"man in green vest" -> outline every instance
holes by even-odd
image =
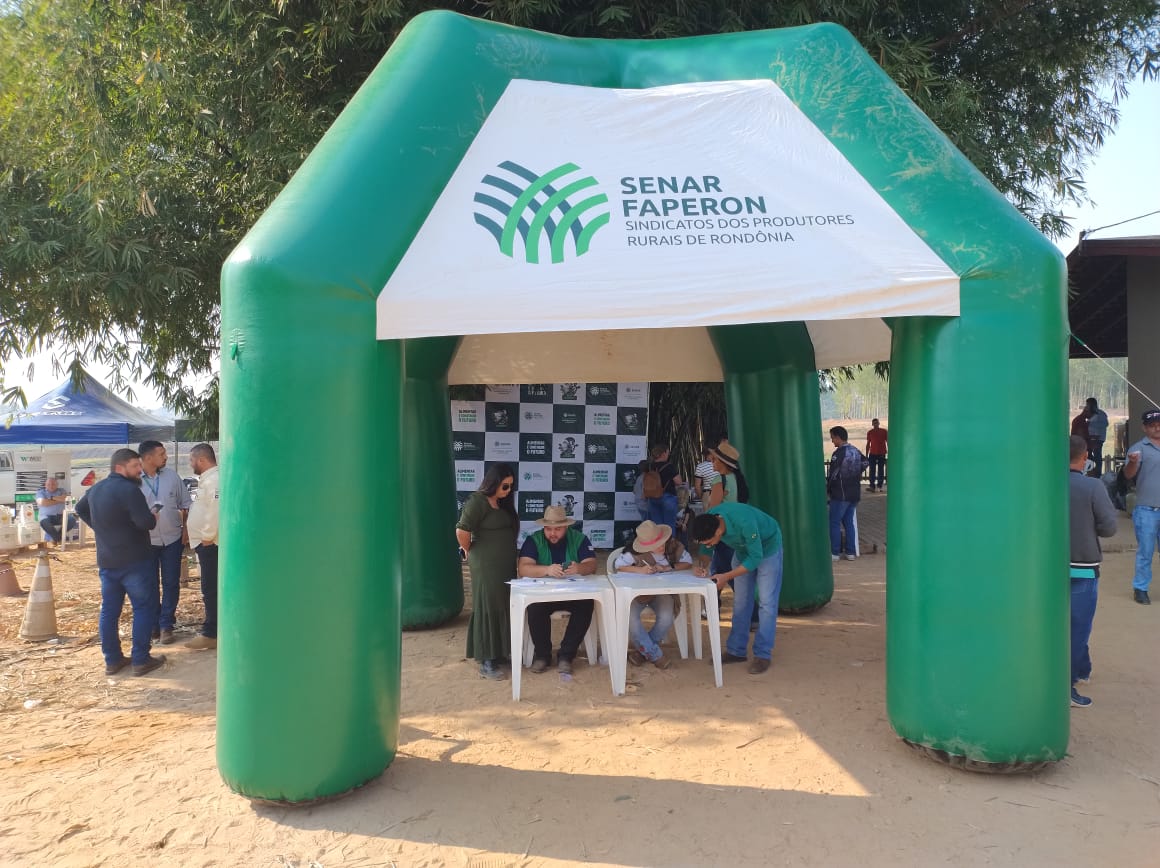
[[[743,662],[747,660],[750,621],[756,587],[758,594],[758,626],[753,645],[754,658],[747,670],[752,674],[761,674],[769,669],[775,638],[777,610],[782,582],[783,554],[782,534],[777,520],[746,503],[721,503],[693,520],[691,532],[694,541],[711,548],[722,542],[733,548],[732,569],[710,574],[708,569],[699,566],[694,573],[714,580],[720,590],[731,578],[734,582],[734,603],[731,628],[723,658],[724,663]]]
[[[596,570],[596,558],[592,545],[586,536],[570,526],[576,521],[567,516],[563,506],[547,506],[543,518],[536,521],[542,528],[528,536],[521,549],[517,567],[519,577],[527,578],[569,578],[592,575]],[[594,608],[593,600],[571,600],[532,604],[527,607],[528,626],[534,649],[531,671],[538,674],[547,670],[551,657],[551,615],[559,610],[569,613],[568,623],[557,654],[557,665],[560,673],[570,675],[574,658],[589,629]],[[513,648],[513,656],[519,651]]]

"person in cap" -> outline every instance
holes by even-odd
[[[518,576],[526,578],[565,578],[592,575],[596,570],[596,557],[591,543],[585,535],[571,527],[575,522],[559,504],[546,507],[543,518],[536,520],[541,529],[528,536],[520,550],[517,566]],[[557,654],[557,666],[560,673],[571,674],[575,656],[589,629],[594,608],[593,600],[567,600],[532,604],[527,607],[528,626],[534,649],[531,671],[538,674],[547,670],[551,659],[551,614],[562,611],[569,614],[568,623]]]
[[[659,643],[666,637],[674,622],[679,601],[676,595],[661,594],[649,596],[637,596],[632,602],[629,615],[631,646],[628,656],[629,663],[639,666],[651,661],[658,669],[668,669],[672,663],[664,655]],[[614,571],[650,575],[678,570],[690,570],[693,566],[692,557],[679,540],[673,537],[673,528],[646,520],[637,526],[632,547],[626,547],[614,562]],[[654,625],[651,630],[645,630],[642,623],[642,615],[645,608],[651,609],[654,616]]]
[[[726,644],[725,663],[746,662],[755,587],[759,595],[759,623],[753,643],[754,658],[749,668],[750,674],[761,674],[768,670],[775,641],[776,619],[782,580],[784,551],[780,526],[774,518],[752,506],[740,503],[722,503],[693,520],[692,531],[693,541],[712,547],[724,542],[734,549],[731,570],[721,573],[710,573],[706,567],[695,567],[695,575],[709,577],[721,589],[730,579],[734,580],[734,599],[731,628]]]
[[[1129,449],[1123,472],[1125,479],[1135,482],[1136,504],[1132,516],[1137,542],[1133,592],[1135,602],[1150,606],[1149,588],[1152,576],[1152,561],[1160,536],[1160,409],[1152,408],[1143,413],[1141,419],[1145,436]]]
[[[1088,456],[1088,444],[1084,438],[1072,434],[1070,441],[1069,503],[1070,547],[1071,706],[1083,708],[1090,706],[1093,700],[1078,693],[1076,685],[1089,679],[1092,667],[1089,649],[1089,641],[1097,602],[1099,573],[1102,556],[1099,537],[1112,537],[1117,531],[1117,517],[1106,488],[1100,480],[1086,476],[1084,472]]]

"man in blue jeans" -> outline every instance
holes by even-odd
[[[754,658],[748,669],[750,674],[761,674],[769,669],[775,638],[777,610],[782,582],[783,558],[782,532],[776,520],[751,505],[738,503],[721,503],[693,520],[692,531],[694,541],[711,547],[723,542],[733,548],[732,570],[712,574],[704,567],[696,567],[695,574],[709,577],[721,589],[732,579],[734,583],[734,600],[731,629],[726,644],[723,663],[746,662],[755,586],[759,596],[758,610],[759,620],[753,643]]]
[[[185,522],[192,500],[184,483],[175,471],[167,467],[167,450],[159,441],[149,440],[140,443],[139,450],[143,472],[141,477],[142,489],[150,505],[157,513],[157,525],[150,533],[154,563],[153,570],[157,608],[152,634],[162,644],[173,644],[176,613],[180,592],[181,560],[184,548]]]
[[[1144,412],[1141,419],[1145,437],[1129,448],[1123,472],[1125,479],[1134,481],[1136,489],[1136,505],[1132,514],[1137,541],[1137,549],[1133,587],[1134,601],[1143,605],[1150,605],[1149,589],[1152,577],[1152,562],[1160,534],[1160,409],[1153,408]]]
[[[867,460],[853,444],[848,443],[848,432],[843,426],[834,426],[829,431],[831,441],[835,447],[827,473],[827,492],[829,499],[829,524],[831,543],[832,561],[838,561],[842,557],[844,536],[844,557],[848,560],[855,560],[857,552],[856,512],[861,493],[861,477],[867,465]]]
[[[138,453],[130,449],[119,449],[111,457],[109,476],[92,487],[76,506],[76,512],[95,532],[102,601],[99,619],[99,631],[107,676],[115,675],[131,664],[133,676],[142,676],[165,664],[165,656],[150,656],[150,635],[155,615],[154,594],[150,570],[153,560],[149,534],[156,524],[156,517],[143,495],[141,485],[142,464]],[[119,621],[127,594],[133,607],[131,658],[124,657],[118,631]]]
[[[1069,503],[1070,507],[1070,561],[1071,685],[1071,706],[1083,708],[1091,706],[1092,700],[1078,692],[1076,685],[1090,678],[1092,667],[1088,644],[1097,603],[1099,570],[1102,559],[1099,537],[1113,537],[1117,528],[1117,517],[1106,488],[1100,480],[1085,475],[1084,470],[1088,455],[1088,443],[1084,437],[1072,435],[1070,441]]]

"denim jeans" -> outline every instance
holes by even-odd
[[[60,543],[62,537],[63,515],[55,515],[42,518],[39,523],[45,534],[49,536],[50,540],[55,543]],[[77,520],[75,515],[69,515],[68,530],[71,533],[77,529]]]
[[[1148,591],[1152,577],[1152,562],[1160,534],[1160,508],[1137,506],[1133,511],[1132,517],[1138,546],[1136,556],[1133,588],[1137,590]]]
[[[856,508],[858,504],[844,501],[831,500],[829,504],[829,524],[832,555],[842,555],[842,531],[845,530],[845,550],[847,554],[857,554],[855,519]]]
[[[661,498],[649,498],[649,519],[658,524],[664,524],[675,529],[678,509],[678,501],[675,494],[665,494]]]
[[[639,598],[633,600],[630,607],[630,634],[633,647],[637,648],[649,661],[654,661],[661,657],[663,653],[659,645],[672,627],[675,620],[675,595],[663,594],[654,596],[646,602]],[[646,631],[643,626],[641,616],[645,608],[651,609],[655,617],[655,623],[651,630]]]
[[[754,657],[770,660],[775,642],[776,621],[782,580],[784,550],[779,548],[778,552],[763,559],[758,565],[756,573],[748,572],[734,578],[734,599],[731,628],[726,644],[727,653],[745,658],[747,652],[755,586],[759,595],[758,608],[759,622],[753,645]],[[735,555],[732,563],[733,569],[740,565]]]
[[[1071,579],[1070,621],[1071,639],[1071,684],[1074,686],[1078,680],[1090,677],[1092,669],[1089,647],[1089,640],[1097,604],[1098,590],[1098,568],[1097,578]]]
[[[133,608],[131,658],[132,665],[143,665],[150,657],[150,636],[155,617],[154,605],[155,587],[153,559],[149,559],[126,567],[114,569],[99,568],[102,599],[99,620],[99,634],[106,665],[118,664],[124,657],[118,631],[126,594]]]
[[[203,544],[197,545],[196,552],[199,562],[201,578],[201,586],[205,610],[205,620],[201,634],[209,638],[217,638],[218,616],[218,556],[219,550],[216,544]]]
[[[160,574],[160,583],[154,587],[154,598],[156,607],[154,629],[170,630],[174,629],[176,612],[180,591],[181,558],[184,548],[183,540],[179,539],[169,545],[161,546],[153,546],[152,573],[155,579]]]
[[[867,456],[869,464],[869,479],[870,487],[881,489],[884,481],[885,475],[886,455],[874,455],[872,454]]]

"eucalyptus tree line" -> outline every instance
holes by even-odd
[[[180,413],[203,411],[212,434],[215,386],[198,395],[185,384],[209,370],[219,344],[219,266],[357,90],[408,19],[436,6],[571,36],[651,39],[835,21],[850,30],[887,72],[1026,217],[1051,236],[1066,230],[1065,208],[1084,199],[1083,166],[1116,125],[1116,102],[1134,78],[1156,76],[1160,54],[1160,0],[796,0],[500,0],[429,3],[412,0],[18,0],[0,0],[0,358],[33,352],[51,343],[61,364],[75,371],[94,360],[115,366],[114,387],[124,378],[144,378]],[[21,369],[0,369],[0,399],[18,397]]]

